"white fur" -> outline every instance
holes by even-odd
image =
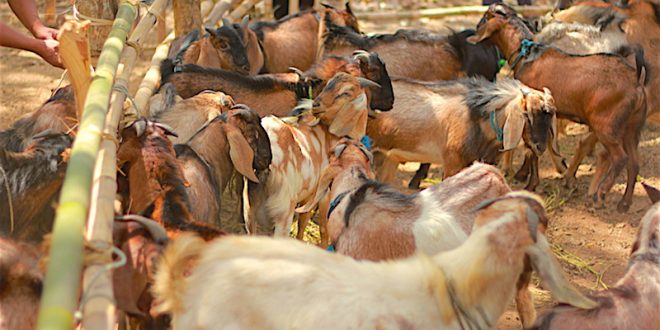
[[[467,239],[467,234],[461,227],[455,216],[448,211],[444,209],[433,195],[432,191],[427,189],[418,194],[422,201],[422,213],[418,219],[414,222],[412,230],[415,240],[415,244],[418,251],[422,251],[427,254],[432,255],[442,251],[450,250],[457,247]]]

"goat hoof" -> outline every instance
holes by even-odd
[[[560,166],[557,166],[556,170],[561,174],[565,174],[568,169],[568,166],[565,159],[562,159],[560,164],[557,164]]]
[[[630,209],[631,203],[627,201],[621,200],[617,205],[617,211],[620,213],[625,213]]]

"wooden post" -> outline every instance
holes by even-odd
[[[199,0],[173,0],[174,24],[175,37],[181,37],[194,30],[197,29],[201,31],[202,23],[201,9]]]
[[[112,10],[112,8],[116,8],[116,0],[77,0],[74,4],[74,15],[80,20],[88,20],[92,21],[89,33],[89,39],[91,54],[94,57],[98,57],[105,41],[110,32],[115,14]]]
[[[46,0],[45,9],[44,21],[47,26],[54,27],[57,25],[56,4],[56,0]]]
[[[59,32],[60,54],[63,64],[68,71],[69,79],[73,86],[76,99],[77,116],[79,123],[82,117],[82,112],[88,89],[91,82],[91,65],[90,50],[88,40],[88,30],[90,26],[90,22],[67,21],[63,25]]]
[[[37,329],[69,330],[74,328],[74,314],[80,298],[79,294],[83,252],[83,232],[91,200],[91,191],[95,160],[99,150],[101,137],[108,108],[112,85],[122,50],[128,34],[137,15],[137,0],[124,0],[120,6],[109,36],[104,44],[98,64],[86,98],[83,116],[72,149],[60,195],[54,223],[49,256],[37,324]]]
[[[264,0],[264,19],[270,20],[274,18],[273,7],[273,0]]]
[[[297,13],[299,10],[299,0],[288,0],[288,14],[291,15]]]

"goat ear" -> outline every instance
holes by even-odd
[[[320,200],[324,197],[328,190],[332,182],[342,169],[339,165],[331,165],[323,171],[322,175],[320,179],[314,196],[306,203],[295,210],[298,213],[306,213],[312,211],[316,206]]]
[[[556,156],[561,157],[559,150],[558,140],[557,125],[557,120],[556,115],[553,115],[553,117],[551,120],[551,129],[550,134],[551,134],[549,142],[550,144],[550,151]]]
[[[489,38],[499,29],[499,25],[494,23],[496,22],[491,20],[487,20],[486,22],[479,27],[475,35],[471,36],[466,39],[469,43],[476,44],[481,42]]]
[[[212,36],[215,36],[216,34],[215,29],[214,29],[210,27],[204,27],[205,31]]]
[[[223,18],[222,19],[223,26],[227,26],[227,27],[231,26],[232,23],[231,22],[228,18],[225,17]]]
[[[240,24],[242,28],[247,28],[250,18],[249,15],[245,15],[242,20]]]
[[[135,129],[137,137],[141,137],[144,133],[146,129],[147,124],[146,120],[142,119],[140,119],[133,123],[133,128]]]
[[[533,268],[535,269],[546,286],[549,287],[552,294],[559,302],[565,303],[583,309],[592,309],[598,306],[598,303],[584,296],[580,293],[564,278],[556,261],[552,256],[547,240],[542,234],[538,235],[536,243],[527,248],[527,254],[531,261]]]
[[[347,13],[353,16],[354,16],[354,14],[350,5],[350,1],[347,1],[345,5],[345,9]]]
[[[660,190],[646,183],[643,182],[641,183],[645,190],[648,196],[652,203],[656,203],[656,202],[660,201]]]
[[[505,109],[506,113],[506,119],[503,131],[504,134],[503,139],[503,151],[511,150],[516,148],[522,138],[523,131],[525,124],[525,117],[524,113],[525,109],[525,98],[523,97],[518,105],[515,100],[511,102]]]
[[[254,152],[240,130],[232,125],[228,124],[225,128],[230,149],[230,157],[233,164],[237,171],[250,180],[259,184],[259,181],[254,172],[252,164],[254,157]]]

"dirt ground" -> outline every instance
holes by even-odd
[[[623,176],[619,177],[618,183],[608,196],[609,206],[605,209],[597,210],[590,207],[586,192],[595,168],[594,157],[588,157],[578,171],[578,189],[572,192],[563,187],[560,175],[555,171],[547,158],[542,158],[541,185],[537,190],[545,199],[549,206],[550,224],[547,235],[557,256],[561,257],[561,265],[571,282],[584,292],[603,289],[603,285],[612,286],[624,274],[630,249],[641,218],[650,205],[640,184],[636,186],[633,206],[627,214],[619,214],[615,209],[616,202],[621,198],[624,189]],[[37,109],[50,95],[52,90],[58,86],[63,70],[53,68],[31,53],[0,47],[0,129],[5,129],[21,115]],[[640,146],[641,161],[639,179],[660,188],[660,127],[647,127],[643,130]],[[457,29],[475,26],[478,16],[438,20],[426,20],[372,23],[360,23],[366,32],[388,32],[404,26],[429,28],[438,31],[446,31],[448,26]],[[566,136],[560,142],[562,155],[569,158],[573,155],[577,143],[585,131],[584,126],[570,125]],[[498,322],[498,329],[513,329],[520,328],[513,304]],[[534,292],[537,307],[542,310],[554,304],[548,293],[538,285]],[[417,164],[408,164],[401,167],[400,177],[403,188],[417,168]],[[20,27],[4,1],[0,6],[0,20]],[[135,89],[137,77],[141,77],[152,51],[147,50],[142,55],[142,62],[135,72],[131,90]],[[433,167],[431,179],[423,184],[427,186],[441,177],[441,170]],[[521,188],[523,184],[511,182],[514,187]],[[474,4],[474,1],[465,1],[464,4]]]

